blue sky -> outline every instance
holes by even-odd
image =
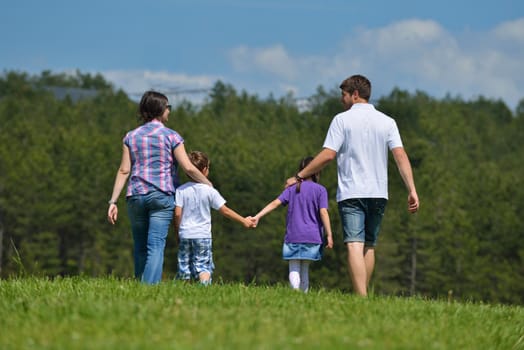
[[[373,99],[389,93],[395,86],[412,92],[420,90],[438,98],[448,95],[470,99],[482,95],[489,98],[502,99],[513,109],[524,96],[524,0],[459,0],[423,1],[419,0],[377,1],[327,0],[318,1],[298,0],[196,0],[188,1],[98,0],[82,1],[0,0],[0,67],[1,71],[14,70],[37,74],[42,71],[100,73],[116,86],[130,93],[140,93],[149,88],[166,91],[210,88],[218,79],[265,99],[271,92],[276,98],[291,91],[296,98],[313,95],[320,84],[327,89],[335,88],[347,76],[358,73],[368,76],[373,84]],[[200,94],[182,95],[173,98],[202,99]]]

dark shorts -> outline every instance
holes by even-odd
[[[376,246],[378,236],[387,201],[385,198],[360,198],[358,199],[347,199],[338,203],[339,212],[342,224],[344,239],[344,243],[355,242],[363,242],[367,246]]]

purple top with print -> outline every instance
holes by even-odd
[[[168,194],[175,194],[175,189],[178,185],[177,168],[178,164],[173,155],[173,150],[185,140],[175,131],[166,127],[159,121],[153,120],[127,133],[123,141],[130,151],[131,161],[131,171],[126,196],[146,194],[157,189]]]
[[[296,184],[285,189],[278,198],[284,205],[288,205],[286,224],[286,228],[285,243],[311,243],[322,244],[322,222],[320,218],[320,208],[328,208],[328,201],[327,190],[323,186],[311,181],[303,181],[300,188],[300,192],[296,194]]]

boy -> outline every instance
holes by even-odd
[[[175,230],[178,234],[179,239],[178,262],[178,270],[176,278],[181,280],[198,279],[202,284],[207,285],[211,283],[211,276],[214,269],[212,254],[211,208],[217,210],[225,217],[237,221],[247,228],[254,227],[252,219],[243,217],[225,205],[226,201],[215,188],[190,181],[177,188],[175,196]],[[189,154],[190,161],[201,171],[204,176],[208,177],[210,164],[208,156],[204,152],[194,151]]]

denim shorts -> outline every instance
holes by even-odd
[[[192,278],[198,281],[199,277],[199,274],[205,272],[212,274],[214,267],[212,255],[212,238],[199,238],[197,239],[180,239],[178,253],[178,270],[176,278],[183,280],[188,280]]]
[[[283,260],[311,260],[316,261],[321,260],[322,256],[322,244],[308,243],[283,243]]]
[[[355,242],[363,242],[367,246],[376,246],[382,220],[387,202],[387,199],[381,198],[359,198],[357,199],[347,199],[338,203],[339,212],[342,224],[344,239],[344,243]]]

